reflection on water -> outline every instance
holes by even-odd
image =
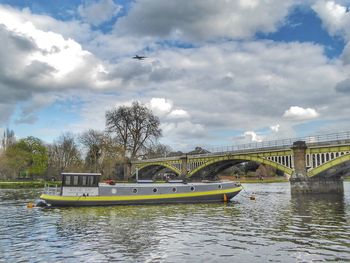
[[[27,209],[26,203],[36,198],[40,193],[36,190],[0,190],[0,262],[18,262],[22,261],[41,262],[63,261],[68,262],[108,262],[112,261],[131,262],[204,262],[231,262],[235,259],[245,262],[283,262],[350,261],[350,182],[345,182],[345,195],[330,195],[291,197],[288,183],[244,185],[246,190],[236,197],[234,203],[226,204],[219,203],[213,204],[181,205],[138,206],[94,207],[87,208]],[[247,197],[253,192],[257,198],[254,202]]]

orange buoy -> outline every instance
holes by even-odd
[[[34,204],[32,203],[28,203],[27,206],[27,208],[33,208],[34,206]]]
[[[226,202],[228,201],[227,195],[225,193],[223,197],[225,203]]]

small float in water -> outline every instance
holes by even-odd
[[[99,183],[100,174],[96,173],[62,173],[62,185],[58,188],[46,188],[40,199],[45,201],[47,205],[56,206],[88,206],[111,205],[159,204],[172,203],[188,203],[229,201],[243,189],[240,183],[230,181],[208,182],[199,182],[187,183],[180,180],[176,180],[165,183],[155,183],[151,180],[140,180],[136,183]]]

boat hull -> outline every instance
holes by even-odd
[[[237,187],[226,189],[201,192],[175,193],[169,194],[138,195],[127,195],[119,196],[115,195],[105,196],[63,196],[42,194],[40,198],[52,206],[84,206],[129,205],[156,204],[183,203],[196,203],[219,202],[228,201],[235,196],[242,190],[242,186],[237,186]]]

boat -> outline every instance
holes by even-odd
[[[189,203],[229,201],[243,189],[240,183],[231,181],[219,181],[211,182],[207,181],[197,182],[185,182],[181,180],[175,180],[162,183],[155,183],[151,180],[137,180],[136,183],[115,183],[111,180],[100,184],[99,179],[102,174],[96,173],[62,173],[62,183],[61,187],[51,188],[46,188],[40,198],[46,205],[53,206],[89,206],[112,205],[160,204],[173,203]]]

